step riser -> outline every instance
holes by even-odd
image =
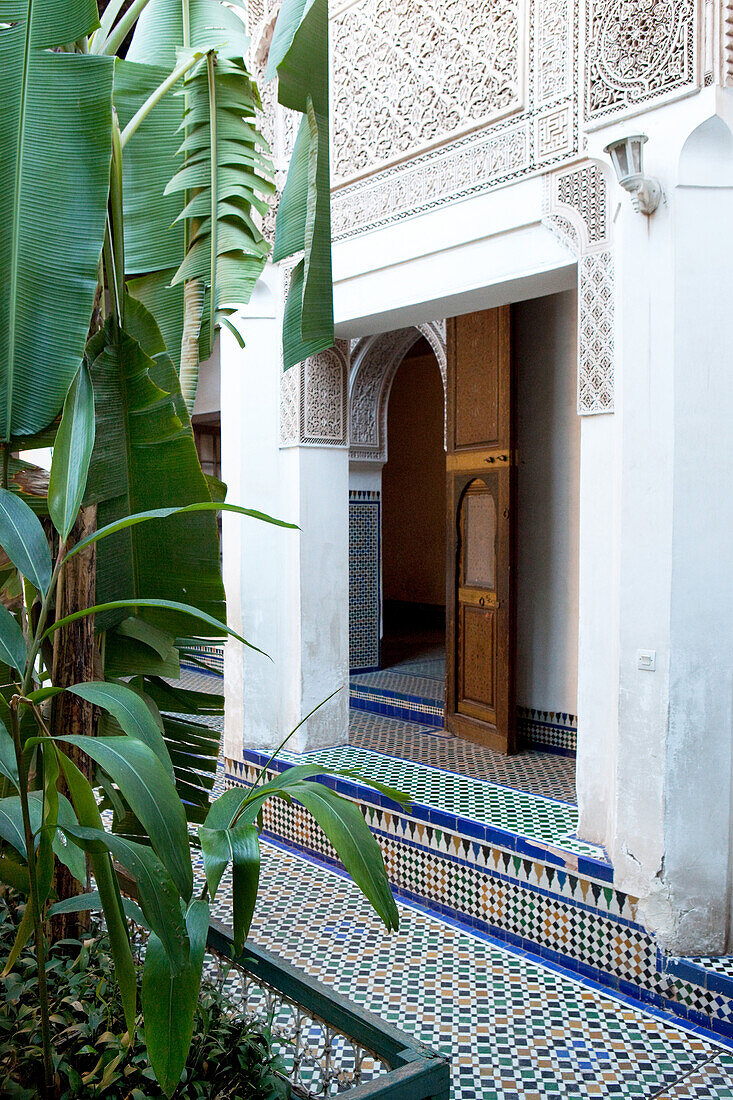
[[[383,688],[366,687],[361,684],[352,683],[350,687],[350,705],[353,709],[417,723],[424,727],[445,729],[443,702],[391,691]],[[576,757],[577,735],[577,719],[574,715],[545,712],[525,707],[517,707],[517,734],[520,744],[532,750],[572,757]]]
[[[652,938],[636,921],[636,900],[611,885],[576,868],[584,861],[549,852],[544,859],[527,857],[500,844],[478,841],[461,833],[461,818],[456,831],[439,827],[358,796],[358,801],[382,850],[390,880],[397,894],[461,924],[523,949],[568,970],[733,1038],[733,1000],[665,972],[665,963]],[[315,859],[341,866],[325,835],[302,807],[274,799],[265,805],[264,828],[266,835]],[[227,783],[249,787],[265,761],[257,753],[252,761],[240,764],[227,760]]]

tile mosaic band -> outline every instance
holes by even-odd
[[[702,975],[684,971],[674,974],[650,935],[637,921],[637,900],[615,888],[602,862],[578,856],[575,866],[560,862],[571,853],[532,842],[508,830],[486,830],[481,838],[470,833],[477,823],[455,815],[452,820],[424,805],[415,804],[411,813],[348,782],[329,779],[326,783],[359,803],[382,850],[395,893],[469,929],[487,934],[588,979],[722,1035],[733,1037],[733,998],[704,984]],[[273,800],[267,804],[264,824],[267,834],[293,848],[334,866],[341,865],[323,833],[302,807]],[[246,762],[227,761],[227,782],[249,786],[266,760],[263,754],[249,753]],[[273,775],[292,762],[277,761]]]

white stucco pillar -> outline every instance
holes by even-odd
[[[617,761],[618,688],[618,520],[619,482],[617,456],[619,420],[616,414],[581,417],[579,500],[578,730],[576,777],[579,811],[579,835],[594,843],[606,845],[612,832],[615,812],[615,781]]]
[[[711,119],[692,133],[677,164],[680,141],[654,145],[661,160],[648,162],[648,171],[661,177],[667,199],[650,219],[634,212],[625,197],[617,220],[618,300],[622,316],[618,365],[619,470],[618,729],[613,807],[607,835],[618,887],[641,898],[639,916],[665,949],[680,954],[717,953],[726,950],[731,892],[731,779],[733,608],[730,578],[733,572],[732,451],[729,437],[733,390],[729,337],[727,272],[733,241],[733,137],[721,119]],[[653,653],[653,670],[644,667],[643,650]]]
[[[335,353],[328,353],[309,371],[297,365],[288,373],[293,381],[298,436],[283,443],[281,435],[281,275],[269,267],[250,304],[238,320],[247,345],[241,350],[229,333],[222,333],[221,372],[222,477],[228,486],[228,501],[254,508],[299,526],[296,531],[225,513],[223,523],[224,572],[230,624],[267,657],[230,639],[225,652],[226,711],[224,749],[227,758],[240,760],[243,748],[272,750],[314,707],[334,691],[338,693],[302,726],[288,746],[296,752],[348,740],[348,455],[344,440],[338,445],[301,442],[299,416],[304,410],[311,428],[320,423],[322,431],[338,387],[345,384],[345,366]],[[313,382],[310,394],[300,387],[307,375]]]

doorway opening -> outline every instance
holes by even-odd
[[[444,413],[444,390],[437,359],[427,340],[421,336],[403,359],[392,382],[387,409],[387,460],[382,472],[382,553],[383,627],[381,651],[381,669],[395,668],[442,682],[445,674],[445,608],[446,576]]]
[[[350,697],[352,708],[416,723],[490,754],[529,749],[572,758],[577,740],[577,682],[580,423],[576,411],[577,298],[572,290],[448,320],[442,361],[432,341],[412,336],[411,350],[389,358],[389,343],[370,360],[357,358],[351,396],[356,426],[350,485],[350,627],[352,646]]]

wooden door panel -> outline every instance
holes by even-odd
[[[505,445],[505,429],[510,403],[510,381],[505,375],[505,352],[509,339],[509,309],[486,310],[451,321],[452,360],[461,367],[449,374],[453,413],[450,419],[452,451],[460,451],[469,448],[488,449]]]
[[[495,697],[496,614],[494,610],[464,603],[460,608],[459,643],[460,666],[459,670],[460,684],[458,703],[459,711],[472,717],[495,724],[496,720]]]
[[[446,729],[503,752],[515,751],[514,481],[514,428],[509,307],[504,307],[450,320],[448,327],[448,402],[447,513],[448,555],[446,681]]]

